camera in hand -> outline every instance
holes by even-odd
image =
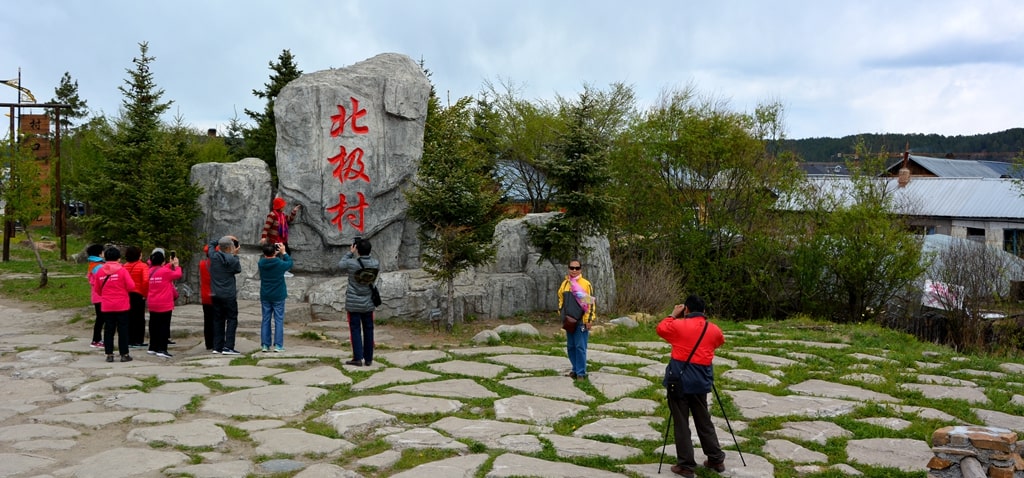
[[[168,258],[172,260],[176,258],[176,251],[172,251],[174,250],[168,252]]]
[[[357,244],[363,240],[363,237],[361,236],[355,236],[352,243],[353,245]]]

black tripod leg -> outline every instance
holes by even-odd
[[[672,420],[672,414],[670,409],[667,420],[666,425],[664,440],[662,449],[661,456],[659,463],[658,473],[660,474],[662,466],[665,453],[665,449],[667,445],[668,434],[671,428]]]
[[[744,466],[747,466],[741,450],[737,440],[730,423],[723,404],[721,400],[716,386],[712,382],[712,387],[715,397],[719,404],[722,412],[730,432],[734,440],[734,443],[736,447],[742,462]]]

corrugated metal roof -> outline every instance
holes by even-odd
[[[996,178],[1000,177],[1000,173],[994,170],[983,162],[972,160],[961,160],[910,155],[910,159],[930,171],[938,177],[953,178],[970,178],[974,177],[985,178]]]
[[[885,188],[892,193],[897,210],[901,214],[958,218],[979,218],[1024,220],[1024,199],[1014,180],[995,178],[973,178],[913,177],[905,188],[899,188],[896,178],[878,178],[886,183]],[[849,204],[851,200],[849,193],[853,182],[847,177],[807,177],[808,184],[828,197],[841,198],[842,203]],[[782,200],[783,206],[789,209],[800,209],[791,201]]]

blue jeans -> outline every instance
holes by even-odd
[[[589,333],[589,328],[580,323],[575,332],[567,333],[567,354],[572,366],[572,372],[579,377],[584,377],[587,375],[586,368],[586,358]]]
[[[372,360],[374,345],[374,335],[373,312],[348,312],[348,319],[351,337],[350,337],[353,349],[354,360],[363,360],[366,365],[372,364]]]
[[[262,321],[261,326],[261,346],[268,347],[271,345],[271,320],[273,319],[274,336],[272,345],[276,347],[283,347],[283,329],[285,306],[285,301],[267,301],[261,300]]]

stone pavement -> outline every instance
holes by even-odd
[[[675,477],[668,469],[674,462],[674,445],[665,448],[665,463],[660,474],[658,460],[638,459],[662,454],[665,418],[658,415],[661,377],[669,346],[661,342],[591,345],[589,384],[576,383],[562,375],[569,367],[563,351],[555,354],[557,347],[473,346],[405,350],[393,345],[386,325],[378,327],[379,348],[372,367],[337,365],[349,358],[346,344],[290,345],[286,336],[286,353],[258,353],[259,303],[242,302],[237,347],[245,356],[225,357],[208,353],[202,343],[201,308],[188,304],[175,310],[172,326],[177,344],[167,360],[133,350],[134,362],[106,364],[101,350],[88,348],[91,319],[80,321],[78,337],[60,331],[68,330],[68,312],[35,312],[0,305],[0,477],[240,477],[281,472],[298,477]],[[719,437],[727,449],[727,477],[773,477],[775,463],[792,462],[800,473],[833,470],[855,476],[871,466],[923,473],[932,454],[927,436],[905,437],[899,432],[913,424],[906,416],[960,423],[940,408],[910,406],[891,396],[850,384],[874,384],[885,378],[871,373],[873,367],[892,366],[883,355],[850,352],[859,363],[839,383],[810,378],[776,393],[757,391],[778,385],[788,366],[821,360],[808,350],[841,347],[844,344],[766,340],[761,348],[723,347],[717,360],[720,393],[729,396],[741,416],[715,418]],[[901,386],[935,400],[936,405],[967,403],[984,424],[1024,431],[1024,417],[984,408],[992,402],[975,381],[923,373],[942,364],[924,356]],[[746,421],[765,417],[787,418],[755,451],[744,448]],[[407,450],[449,449],[451,456],[401,471],[392,467]],[[965,370],[965,376],[1018,380],[1024,366],[1004,363],[1000,371]],[[829,440],[845,440],[845,463],[833,461],[812,448]],[[894,438],[858,438],[848,423],[891,430]],[[348,336],[344,321],[308,323],[340,341]],[[745,358],[774,369],[769,375],[738,367]],[[833,419],[861,410],[855,422],[833,423]],[[586,466],[595,463],[619,463],[614,472]],[[565,419],[578,424],[569,431],[557,425]],[[1014,395],[1011,402],[1024,409],[1024,396]],[[865,410],[885,410],[879,416],[864,416]],[[737,434],[742,460],[729,427]],[[699,470],[699,476],[715,476],[710,470]]]

